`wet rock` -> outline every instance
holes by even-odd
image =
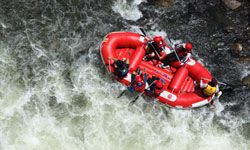
[[[55,41],[54,39],[50,45],[50,48],[53,49],[59,49],[61,46],[61,44],[59,40],[55,39]]]
[[[246,63],[250,63],[250,56],[242,56],[240,57],[238,62],[242,64]]]
[[[153,2],[155,2],[159,4],[167,7],[171,5],[172,3],[173,5],[174,0],[153,0]]]
[[[247,76],[242,79],[242,81],[243,85],[248,86],[250,86],[250,75]]]
[[[249,139],[250,137],[250,123],[246,123],[244,124],[243,125],[243,132],[244,130],[243,134],[245,137]]]
[[[227,7],[233,10],[234,10],[240,7],[241,6],[241,2],[240,2],[236,0],[222,0]]]
[[[52,107],[56,106],[58,103],[57,102],[57,98],[54,96],[50,96],[49,99],[49,106]]]
[[[235,30],[232,26],[228,26],[224,28],[224,31],[227,33],[234,33],[235,31]]]
[[[250,27],[247,27],[245,31],[244,30],[244,34],[245,34],[247,38],[250,38]]]
[[[242,44],[237,42],[238,43],[234,43],[232,47],[233,52],[238,55],[240,55],[240,53],[241,53],[243,48]]]

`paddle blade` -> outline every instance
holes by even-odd
[[[119,96],[116,97],[119,98],[128,90],[123,90],[125,91],[121,92]]]
[[[139,28],[141,32],[142,32],[145,37],[146,35],[146,34],[143,28]]]
[[[135,99],[130,102],[129,105],[130,106],[134,104],[140,96],[141,95],[139,95],[135,97]]]

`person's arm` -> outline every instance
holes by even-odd
[[[130,62],[129,59],[126,59],[126,63],[128,66]]]
[[[168,54],[172,53],[171,49],[167,46],[165,46],[164,45],[163,50],[160,54],[162,56],[158,59],[163,60],[167,57]]]
[[[176,53],[181,53],[184,49],[182,45],[180,46],[179,46],[176,48],[175,49]]]
[[[167,46],[166,42],[163,40],[162,39],[162,43],[163,47]]]
[[[118,59],[117,58],[113,58],[109,57],[110,61],[111,60],[117,61]]]
[[[166,53],[162,51],[160,54],[160,56],[159,60],[162,60],[166,58],[167,56],[167,54]]]
[[[217,83],[216,88],[216,92],[214,93],[218,93],[220,90],[219,89],[219,85]]]

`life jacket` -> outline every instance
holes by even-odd
[[[208,84],[204,89],[202,89],[203,94],[206,96],[210,96],[216,93],[217,89],[217,88],[212,86]]]
[[[159,54],[163,49],[163,45],[160,45],[154,42],[151,42],[148,46],[148,51],[147,49],[148,53],[154,52],[154,54],[156,50]],[[156,55],[157,55],[157,54],[156,53]]]
[[[158,97],[163,91],[163,85],[162,81],[160,81],[159,77],[158,79],[153,77],[154,78],[150,78],[148,81],[150,85],[151,83],[152,85],[150,86],[150,90],[146,90],[146,94],[151,97]],[[160,87],[159,84],[157,82],[161,82],[161,83]],[[153,81],[154,82],[156,83],[154,83],[152,84]]]
[[[180,46],[176,48],[176,52],[178,55],[180,59],[181,59],[187,55],[188,51],[189,50],[187,50],[182,46]]]
[[[145,74],[140,74],[142,75],[136,74],[138,75],[132,74],[131,79],[131,84],[128,88],[129,91],[132,92],[136,91],[143,92],[145,89],[146,85],[145,83],[147,79],[147,75]]]
[[[154,90],[154,96],[157,97],[164,91],[162,90],[164,89],[155,87]]]

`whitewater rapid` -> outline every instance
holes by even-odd
[[[126,88],[113,79],[103,66],[99,52],[99,46],[104,36],[113,30],[125,30],[138,32],[139,25],[127,23],[127,20],[134,21],[143,17],[138,5],[147,1],[141,0],[130,1],[122,0],[116,0],[111,2],[90,0],[81,2],[72,0],[67,3],[56,1],[37,2],[33,1],[21,2],[12,1],[8,3],[0,2],[4,6],[0,10],[5,13],[0,14],[0,32],[0,88],[0,150],[32,149],[41,150],[71,149],[102,150],[124,150],[133,149],[138,150],[165,149],[188,150],[196,149],[203,150],[219,149],[236,150],[247,150],[250,146],[248,133],[242,127],[244,123],[249,123],[249,118],[236,116],[230,111],[224,111],[224,105],[216,101],[216,108],[208,107],[192,110],[181,110],[169,108],[155,101],[141,98],[131,108],[127,104],[137,95],[129,93],[125,94],[117,100],[117,96]],[[167,36],[166,32],[158,30],[156,25],[149,33],[150,36],[157,35]],[[11,12],[4,12],[5,8]],[[111,22],[116,19],[119,22]],[[231,101],[228,105],[234,105]]]

